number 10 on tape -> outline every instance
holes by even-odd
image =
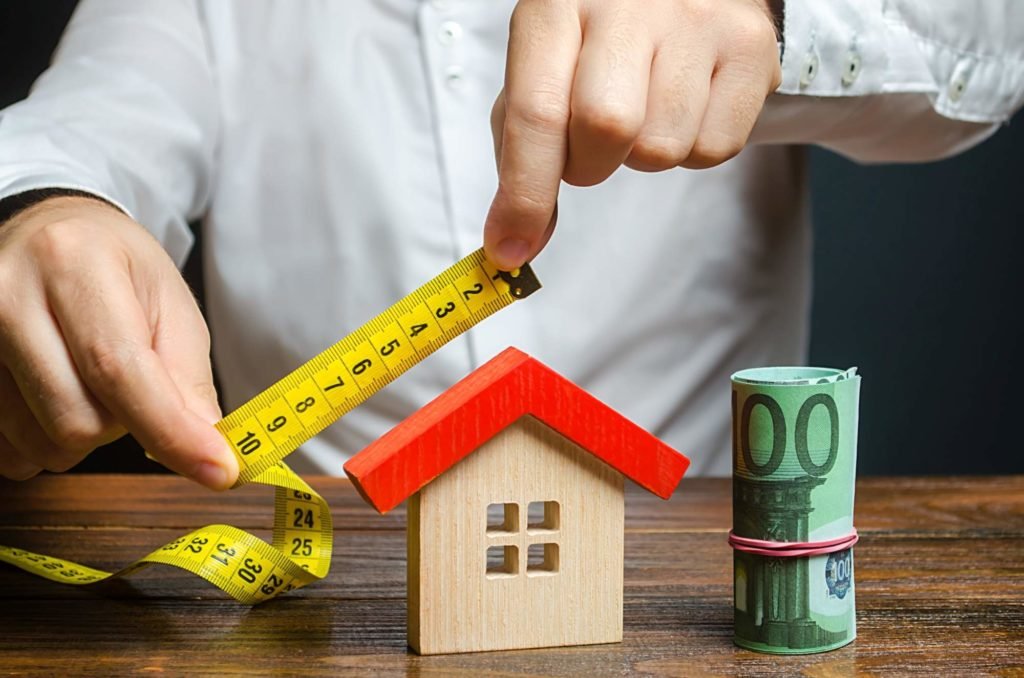
[[[184,535],[115,573],[102,571],[61,559],[0,545],[0,560],[56,582],[85,585],[123,576],[155,563],[177,566],[202,577],[244,603],[258,603],[320,579],[328,573],[333,545],[333,529],[328,503],[284,463],[283,458],[434,351],[496,311],[535,292],[541,286],[528,266],[513,272],[496,271],[479,249],[449,268],[216,423],[237,454],[240,472],[236,486],[253,483],[275,487],[274,529],[271,543],[230,525],[209,525]]]

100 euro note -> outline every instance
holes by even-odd
[[[764,368],[741,371],[732,377],[733,437],[733,531],[739,537],[776,542],[821,542],[846,536],[852,533],[860,378],[853,369],[847,371],[816,368]],[[856,637],[855,602],[852,547],[842,551],[807,557],[770,557],[734,550],[735,643],[747,649],[780,654],[804,654],[839,648]]]

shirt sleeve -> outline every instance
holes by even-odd
[[[62,188],[88,192],[119,206],[150,230],[180,265],[193,243],[186,221],[202,213],[208,201],[218,129],[217,94],[213,83],[203,29],[195,3],[188,0],[82,0],[68,25],[49,69],[36,81],[28,98],[0,112],[0,199],[41,188]]]
[[[751,140],[762,143],[816,143],[864,162],[918,161],[950,156],[988,137],[1024,104],[1024,2],[1009,0],[786,0],[783,31],[782,86],[769,100]]]

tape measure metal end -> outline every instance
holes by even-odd
[[[236,486],[252,482],[275,487],[273,543],[230,525],[211,524],[175,539],[119,572],[105,572],[72,562],[0,545],[0,561],[54,581],[82,585],[122,577],[154,562],[179,567],[203,578],[245,604],[256,604],[323,578],[328,573],[333,545],[333,528],[328,503],[284,463],[283,458],[420,360],[494,312],[536,292],[542,286],[528,265],[511,272],[496,271],[479,249],[458,262],[222,419],[216,426],[235,451],[240,470]]]
[[[524,299],[543,287],[528,264],[525,264],[521,267],[513,271],[498,271],[498,275],[509,285],[511,295],[517,299]]]

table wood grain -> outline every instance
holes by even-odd
[[[887,675],[928,672],[934,675],[1024,675],[1024,476],[864,479],[858,483],[856,524],[862,536],[855,555],[859,637],[852,645],[830,653],[797,657],[765,656],[732,646],[731,555],[724,538],[730,525],[730,480],[686,479],[668,503],[634,489],[626,494],[624,640],[621,644],[543,650],[418,657],[406,651],[404,509],[380,517],[361,502],[346,479],[312,478],[310,482],[331,502],[336,530],[336,554],[330,575],[321,582],[255,608],[242,607],[200,579],[170,568],[154,567],[121,582],[86,591],[41,580],[0,564],[0,675],[245,674],[468,676],[568,676]],[[44,476],[25,483],[0,482],[0,543],[59,556],[113,570],[187,531],[211,522],[227,522],[267,536],[272,522],[272,490],[252,486],[216,495],[173,476]]]

